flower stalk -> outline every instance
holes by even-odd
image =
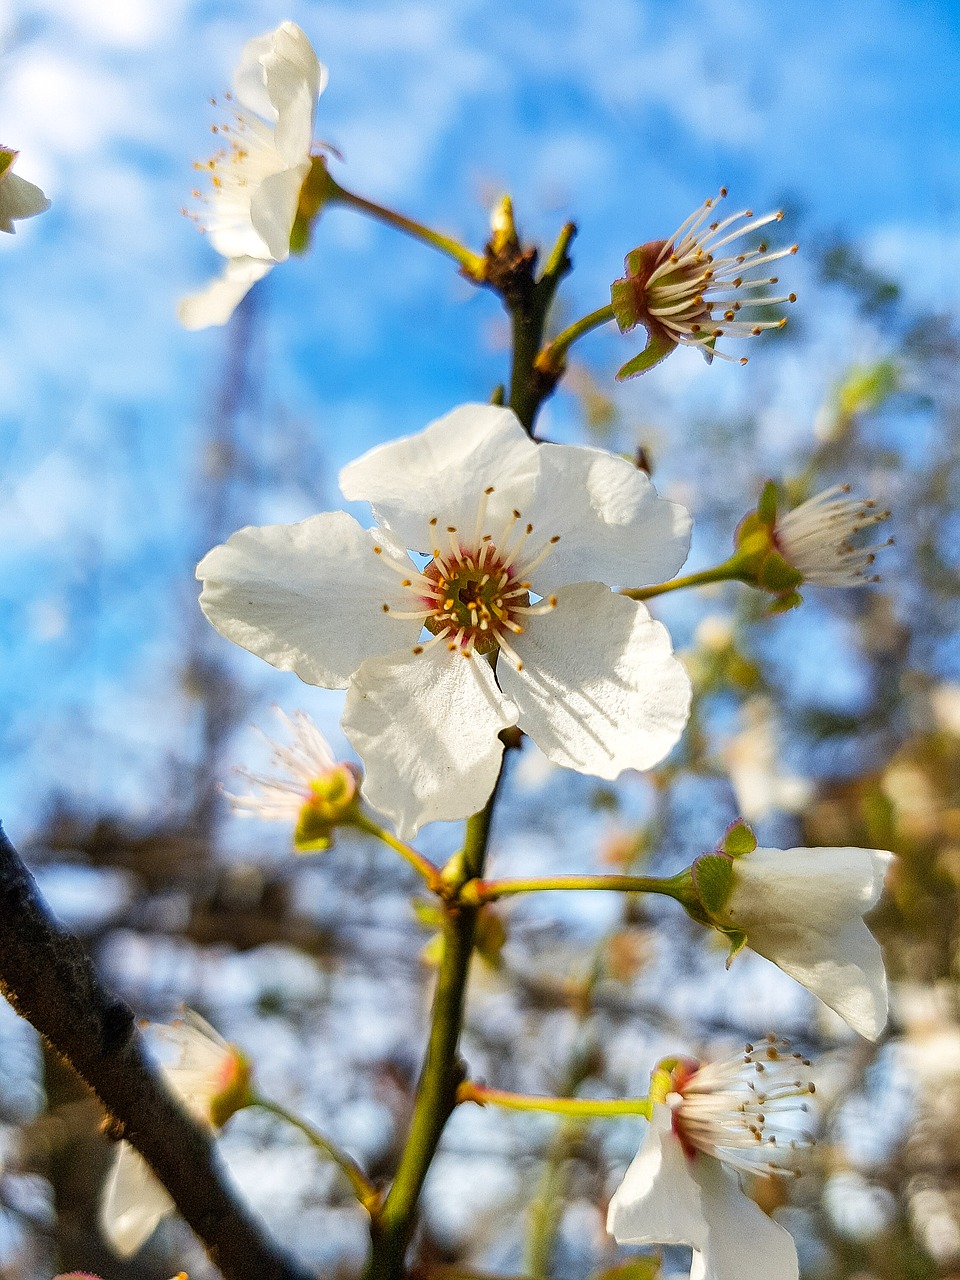
[[[350,191],[335,181],[327,169],[324,195],[326,204],[340,204],[381,222],[435,249],[456,261],[467,278],[479,284],[483,279],[484,258],[458,241],[388,207],[379,204]],[[325,164],[322,158],[316,158],[315,163]]]
[[[629,1115],[650,1118],[652,1102],[649,1097],[618,1099],[609,1099],[554,1097],[521,1094],[489,1088],[471,1081],[466,1081],[459,1087],[457,1100],[461,1103],[474,1102],[480,1105],[494,1105],[507,1110],[531,1112],[541,1112],[581,1118],[599,1118]]]
[[[308,1122],[281,1104],[257,1094],[250,1104],[273,1115],[299,1130],[315,1148],[334,1162],[345,1176],[360,1204],[371,1213],[375,1212],[381,1198],[378,1190],[350,1156]]]
[[[566,354],[573,344],[588,333],[605,324],[612,322],[615,318],[612,304],[608,304],[582,317],[563,330],[542,348],[535,361],[535,366],[538,371],[559,376],[564,372],[566,365]]]
[[[398,854],[423,878],[428,888],[433,892],[440,894],[445,892],[440,868],[415,848],[375,822],[366,811],[359,810],[352,824],[355,828],[375,837]]]
[[[458,901],[472,905],[495,901],[500,898],[526,893],[561,890],[573,891],[598,890],[632,893],[653,893],[671,897],[683,903],[689,895],[684,876],[665,878],[625,875],[565,875],[552,877],[486,880],[472,880],[462,888]]]

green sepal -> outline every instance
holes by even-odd
[[[664,336],[651,334],[643,351],[622,366],[616,375],[617,381],[622,381],[649,371],[671,354],[676,349],[677,344]]]
[[[12,167],[19,153],[15,150],[0,145],[0,182],[5,177],[7,173]]]
[[[737,955],[743,950],[747,943],[747,934],[740,930],[725,930],[724,932],[727,938],[730,948],[726,961],[726,968],[729,969]]]
[[[799,571],[787,562],[779,552],[772,550],[761,565],[758,575],[758,585],[773,593],[778,594],[794,590],[802,584],[803,576]]]
[[[238,1111],[256,1103],[252,1087],[252,1065],[249,1058],[231,1044],[232,1070],[223,1088],[210,1101],[210,1120],[218,1130]]]
[[[741,857],[752,852],[757,846],[757,840],[750,826],[742,819],[738,819],[727,828],[718,848],[718,852],[725,853],[728,857],[735,858]]]
[[[635,327],[640,322],[641,314],[638,304],[636,284],[629,277],[616,280],[611,286],[611,304],[614,316],[622,333],[626,333]]]
[[[797,607],[803,603],[803,596],[795,590],[778,597],[772,600],[767,607],[766,612],[769,616],[775,615],[789,611]]]
[[[624,1262],[609,1267],[603,1268],[593,1273],[590,1280],[657,1280],[661,1270],[662,1260],[659,1255],[650,1254],[648,1255],[638,1255]]]
[[[294,847],[297,853],[311,853],[326,852],[334,846],[333,831],[329,818],[317,812],[315,807],[308,803],[301,808],[294,834]]]
[[[713,917],[723,909],[732,892],[734,876],[732,859],[724,854],[705,854],[695,860],[691,868],[693,881],[700,903],[709,916]]]
[[[290,253],[298,256],[303,254],[308,250],[314,221],[324,206],[334,197],[337,187],[328,170],[325,156],[312,156],[311,167],[301,187],[296,213],[290,236]]]
[[[775,526],[778,502],[778,490],[774,481],[770,480],[765,484],[761,494],[756,512],[756,516],[762,524],[771,529]]]

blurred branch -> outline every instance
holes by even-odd
[[[166,1090],[147,1057],[130,1008],[104,988],[79,940],[59,926],[48,910],[31,875],[0,826],[0,989],[20,1016],[24,1016],[99,1098],[109,1117],[112,1136],[127,1140],[143,1155],[173,1197],[184,1218],[199,1237],[226,1280],[307,1280],[308,1275],[269,1243],[227,1187],[211,1136],[191,1119]]]

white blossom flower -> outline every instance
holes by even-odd
[[[886,520],[891,513],[887,510],[878,510],[875,501],[848,497],[850,485],[838,485],[827,489],[777,519],[772,534],[775,546],[786,561],[801,574],[804,582],[827,586],[858,586],[864,581],[878,581],[878,577],[868,577],[867,571],[874,562],[876,552],[892,544],[892,539],[866,547],[855,547],[850,540],[862,530]]]
[[[345,513],[322,513],[298,524],[243,528],[201,561],[202,609],[221,634],[309,683],[348,690],[342,727],[365,763],[367,798],[408,834],[429,820],[462,818],[482,808],[495,782],[503,752],[498,732],[518,723],[556,764],[611,779],[627,768],[647,769],[664,757],[680,736],[689,711],[690,682],[671,650],[668,634],[642,606],[602,585],[657,582],[674,575],[687,554],[690,520],[685,509],[658,498],[647,477],[625,460],[594,449],[533,443],[507,408],[466,404],[408,438],[374,449],[341,471],[340,484],[346,499],[370,501],[381,528],[367,531]]]
[[[318,60],[303,30],[288,20],[274,30],[247,42],[234,77],[234,93],[226,95],[233,121],[213,128],[225,145],[209,162],[195,166],[209,175],[213,187],[197,220],[210,237],[215,249],[228,260],[223,275],[201,291],[182,299],[177,313],[188,330],[224,324],[252,285],[289,256],[291,234],[303,184],[310,170],[316,102],[326,83],[327,72]]]
[[[749,208],[703,226],[717,202],[728,194],[723,187],[717,198],[708,198],[668,239],[649,242],[627,255],[625,277],[612,286],[613,313],[624,333],[639,324],[647,330],[649,341],[646,351],[623,367],[617,376],[621,378],[645,371],[679,345],[697,346],[709,363],[715,355],[730,362],[735,358],[716,349],[716,341],[724,336],[739,338],[759,335],[766,330],[785,326],[787,318],[765,319],[751,310],[796,302],[795,293],[771,297],[769,287],[778,283],[778,277],[769,275],[769,264],[797,252],[798,245],[774,251],[761,239],[754,248],[737,251],[733,243],[784,217],[781,210],[757,218]]]
[[[888,1004],[887,986],[881,950],[862,918],[878,902],[893,855],[887,851],[852,848],[757,849],[731,860],[731,881],[725,902],[709,912],[717,926],[745,935],[747,947],[770,960],[820,998],[860,1034],[875,1041],[886,1024]]]
[[[274,775],[255,774],[238,768],[235,772],[249,783],[249,790],[241,795],[224,792],[236,811],[265,820],[288,822],[294,829],[294,843],[300,852],[323,850],[332,847],[334,827],[347,821],[357,802],[360,777],[355,765],[338,762],[327,740],[305,712],[297,711],[291,720],[278,706],[275,712],[293,740],[288,746],[266,739],[273,750]]]
[[[32,217],[50,208],[50,202],[40,188],[11,172],[19,154],[16,150],[0,145],[0,231],[15,234],[14,221]]]
[[[234,1046],[227,1043],[199,1016],[189,1011],[184,1019],[171,1024],[148,1024],[147,1032],[174,1054],[172,1062],[160,1062],[160,1070],[168,1086],[198,1122],[216,1129],[249,1100],[249,1064]],[[176,1211],[174,1202],[137,1150],[127,1142],[120,1142],[101,1198],[99,1220],[102,1232],[119,1257],[130,1257],[147,1241],[161,1220]]]
[[[644,1142],[609,1204],[607,1228],[619,1243],[691,1245],[692,1251],[691,1280],[797,1280],[798,1264],[794,1240],[742,1191],[736,1170],[752,1174],[795,1174],[798,1149],[812,1140],[796,1123],[814,1089],[809,1079],[809,1061],[790,1052],[788,1043],[771,1038],[732,1059],[704,1066],[686,1059],[666,1061],[653,1073],[652,1114]]]

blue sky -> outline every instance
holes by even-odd
[[[787,201],[803,210],[802,238],[839,230],[862,241],[869,262],[905,280],[911,298],[933,307],[951,307],[960,275],[959,9],[948,0],[826,0],[813,6],[772,0],[616,0],[494,5],[473,0],[334,4],[174,0],[0,0],[0,141],[21,149],[20,172],[46,189],[54,208],[0,243],[3,502],[0,506],[1,702],[7,707],[6,750],[32,770],[27,800],[20,771],[0,783],[0,813],[27,824],[40,795],[59,780],[90,796],[118,787],[143,803],[142,779],[123,782],[131,739],[149,755],[189,729],[162,693],[176,684],[176,646],[190,625],[197,541],[198,443],[223,374],[228,334],[182,332],[173,315],[177,299],[219,268],[214,254],[180,211],[193,184],[192,161],[210,154],[211,95],[223,92],[245,40],[290,17],[305,27],[331,77],[318,109],[317,132],[346,156],[336,175],[351,188],[483,244],[492,200],[509,190],[527,236],[547,240],[568,217],[581,227],[565,298],[571,315],[601,306],[629,248],[672,231],[687,212],[722,184],[758,210]],[[376,441],[417,429],[459,401],[485,398],[504,372],[503,323],[494,297],[472,291],[438,257],[340,210],[319,223],[310,256],[277,269],[260,290],[256,375],[263,413],[302,423],[316,442],[270,491],[232,514],[233,524],[300,517],[336,502],[335,468]],[[766,348],[747,368],[704,364],[690,351],[616,394],[630,417],[666,428],[678,412],[762,405],[770,456],[808,440],[817,403],[846,363],[884,350],[885,335],[818,312],[818,292],[801,257],[795,261],[803,347]],[[634,351],[612,334],[587,341],[583,353],[608,373]],[[544,422],[558,436],[570,432],[571,402],[558,396]],[[90,758],[88,734],[105,728],[118,744]]]

